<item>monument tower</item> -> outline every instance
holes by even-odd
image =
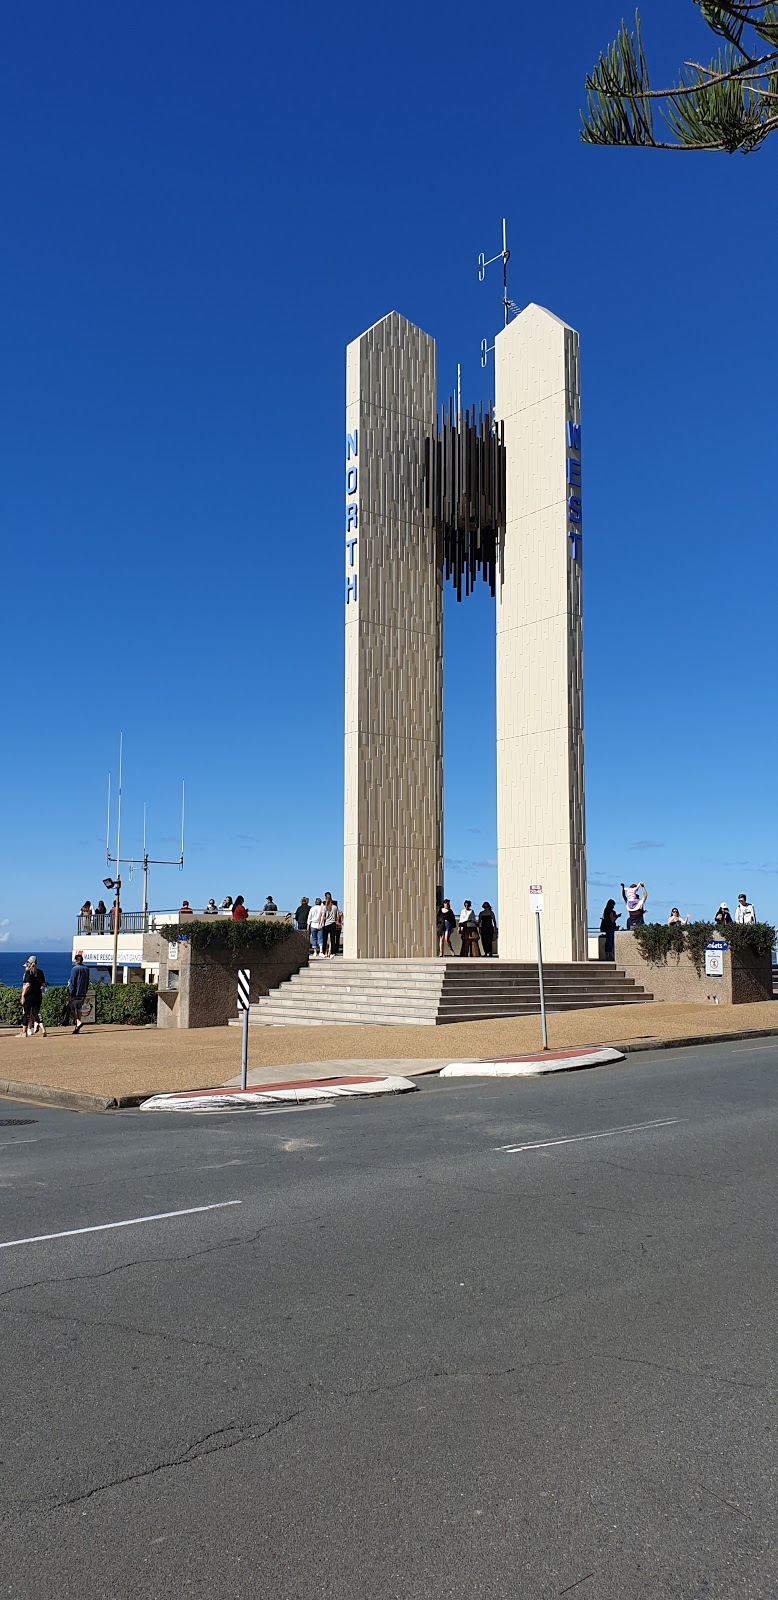
[[[435,912],[443,884],[442,599],[444,577],[466,598],[479,578],[488,581],[496,598],[497,830],[500,957],[532,960],[535,934],[528,896],[530,882],[545,887],[544,952],[550,961],[586,960],[585,830],[583,760],[581,590],[581,448],[578,334],[548,311],[531,304],[509,321],[506,292],[506,325],[495,339],[495,410],[437,415],[435,340],[393,311],[348,346],[345,457],[345,672],[344,945],[346,956],[369,958],[425,957],[436,954]]]

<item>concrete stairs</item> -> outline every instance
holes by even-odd
[[[317,958],[249,1009],[250,1024],[267,1026],[352,1024],[433,1026],[454,1022],[538,1014],[539,996],[537,967],[529,963],[482,959],[356,961],[339,958]],[[545,1004],[549,1012],[642,1002],[654,998],[612,964],[604,962],[552,963],[544,967]]]

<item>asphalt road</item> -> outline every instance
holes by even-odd
[[[421,1080],[420,1093],[395,1100],[219,1118],[119,1113],[98,1118],[0,1102],[0,1116],[34,1118],[28,1126],[0,1126],[0,1315],[3,1329],[0,1595],[111,1600],[126,1596],[353,1600],[538,1600],[570,1594],[576,1600],[773,1600],[778,1592],[774,1464],[776,1041],[633,1056],[624,1066],[511,1082]]]

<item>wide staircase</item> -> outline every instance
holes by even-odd
[[[343,1024],[428,1025],[537,1014],[540,1005],[537,967],[531,964],[496,960],[355,960],[318,958],[250,1007],[249,1019],[252,1024],[270,1026]],[[654,998],[608,961],[544,965],[544,991],[547,1011],[552,1012],[644,1002]]]

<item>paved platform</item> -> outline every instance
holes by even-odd
[[[19,1039],[14,1030],[0,1031],[0,1094],[76,1104],[90,1099],[97,1105],[135,1104],[157,1093],[209,1088],[234,1081],[240,1069],[240,1032],[228,1027],[183,1032],[92,1024],[76,1038],[69,1029],[51,1029],[46,1038]],[[453,1024],[444,1028],[359,1026],[252,1029],[248,1053],[252,1084],[294,1078],[381,1070],[402,1072],[413,1077],[453,1060],[496,1059],[538,1051],[541,1041],[538,1016]],[[698,1005],[649,1004],[552,1014],[547,1021],[551,1049],[608,1045],[631,1052],[663,1044],[778,1032],[778,1003],[771,1001],[729,1008]]]

